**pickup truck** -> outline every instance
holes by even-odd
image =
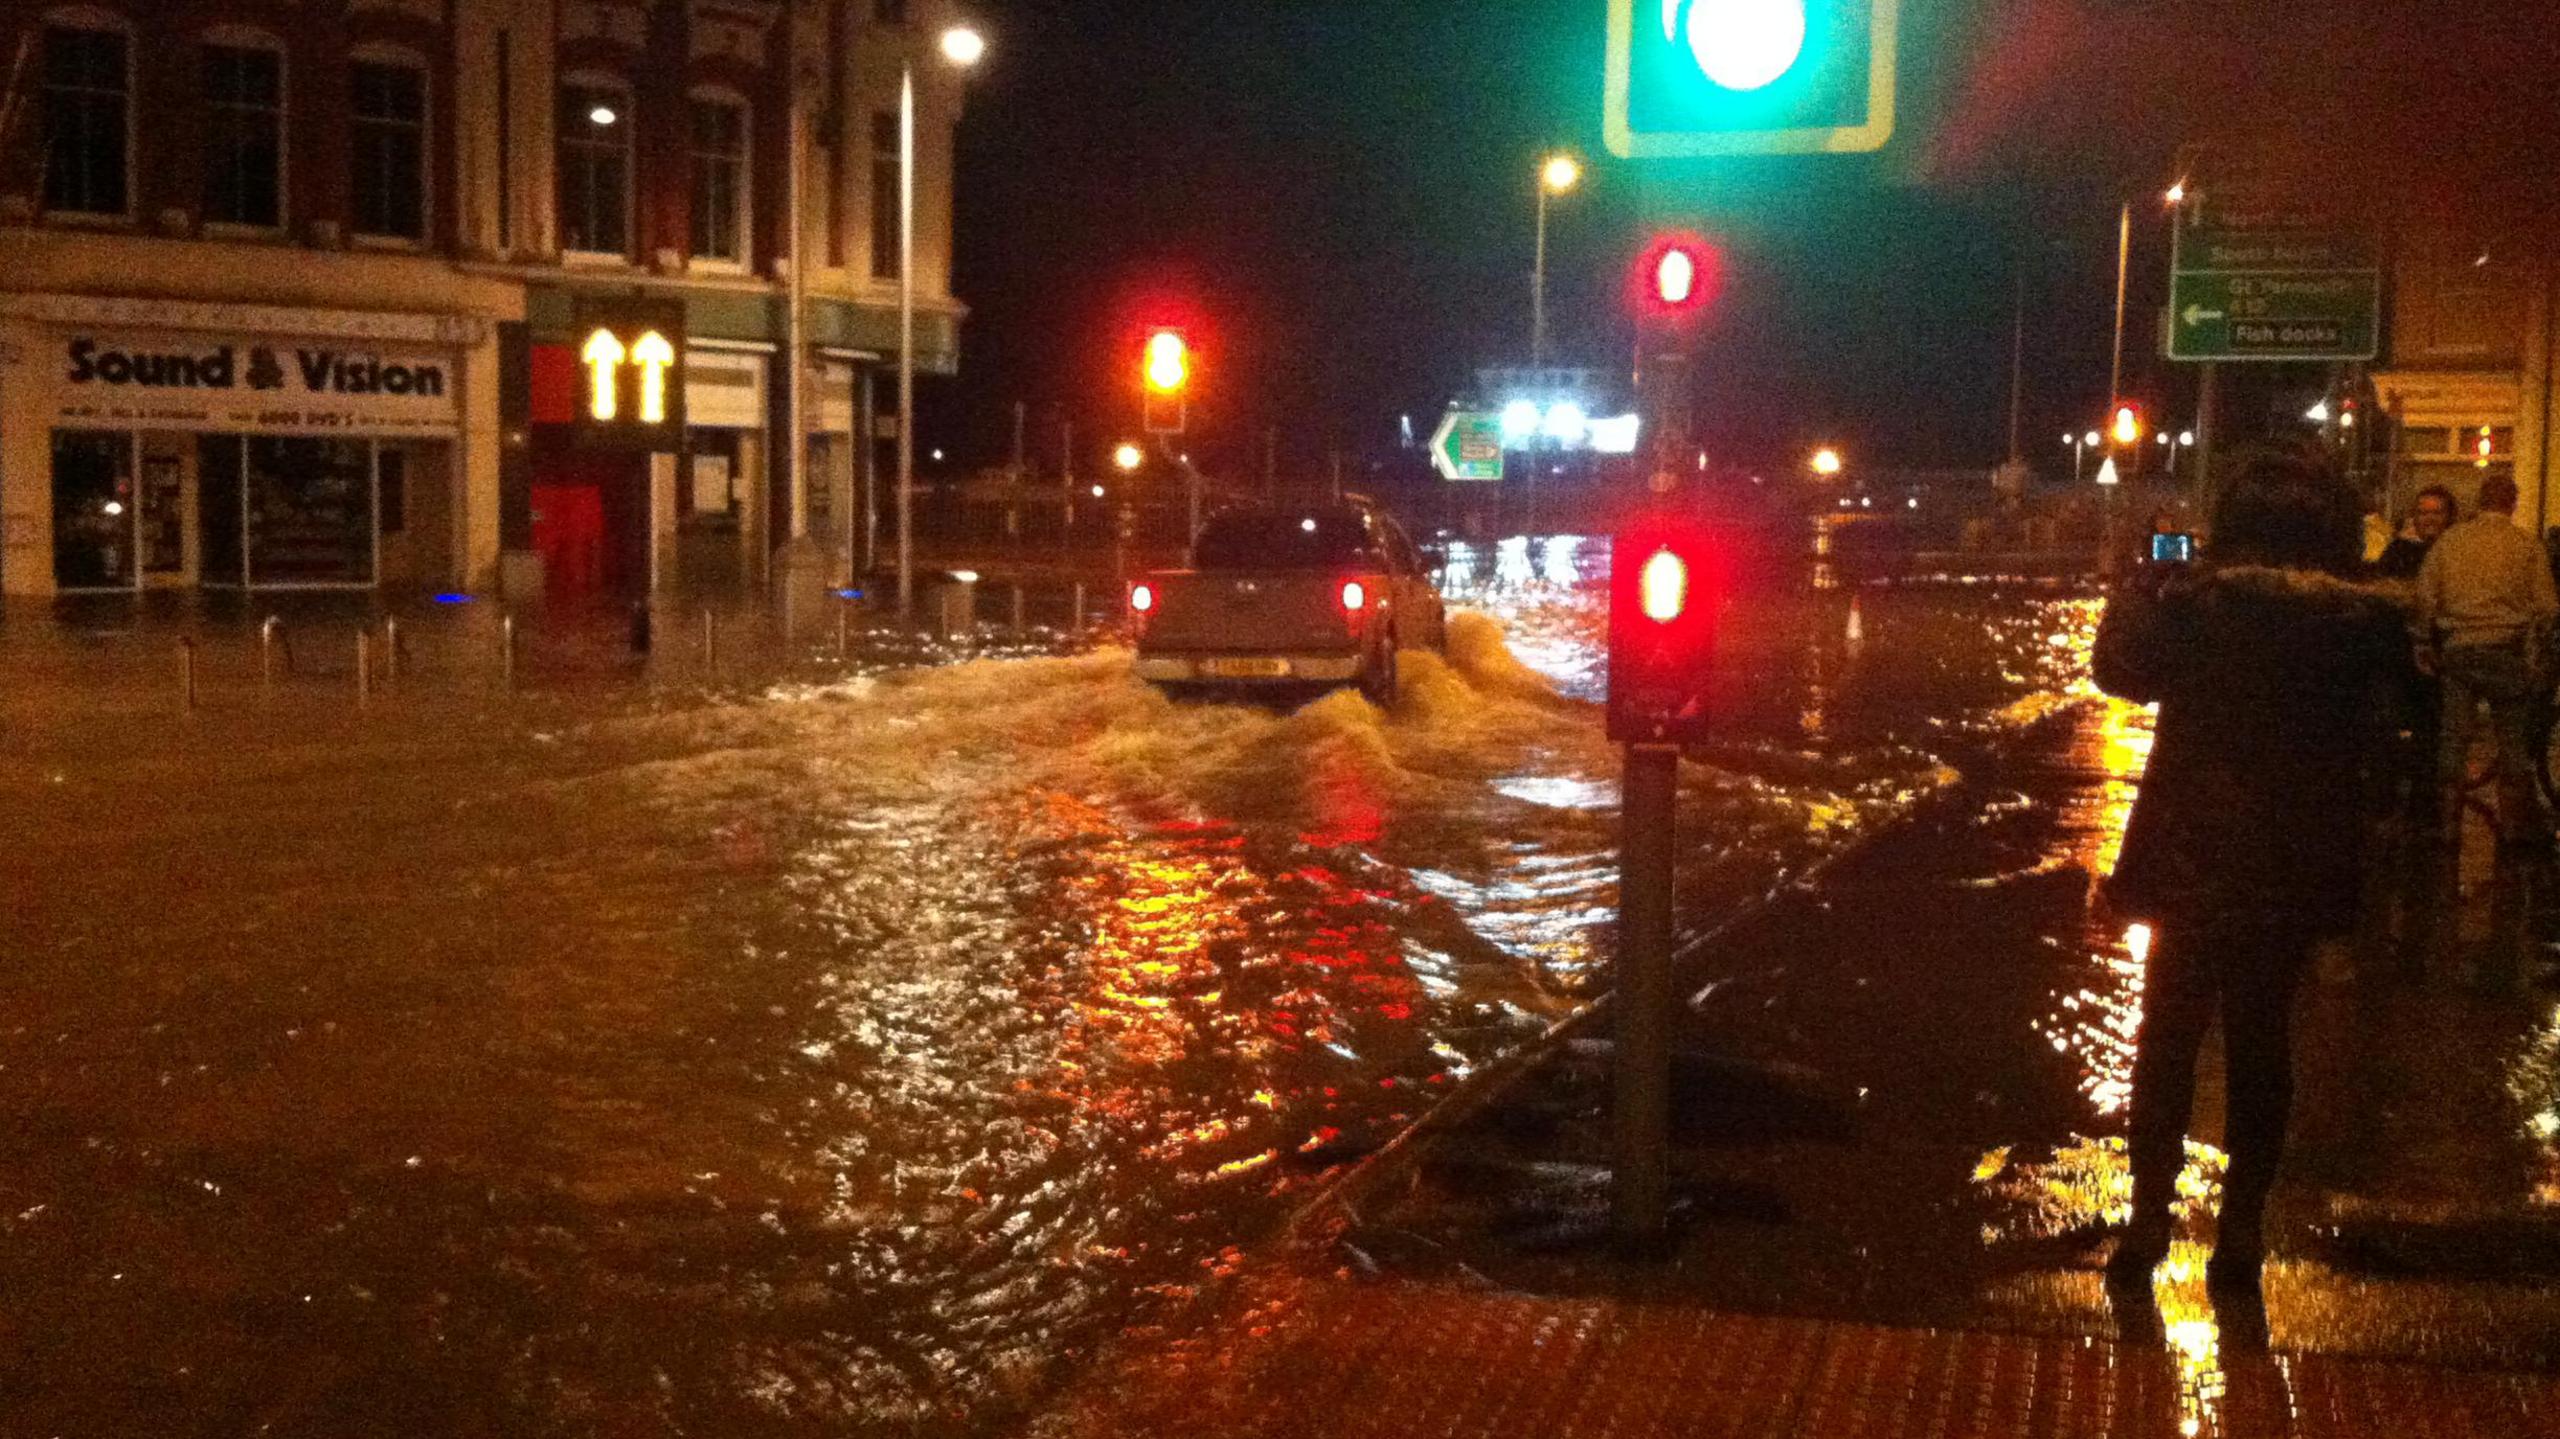
[[[1397,691],[1399,649],[1444,645],[1447,612],[1412,543],[1394,521],[1364,499],[1349,498],[1300,506],[1263,506],[1223,510],[1205,524],[1193,548],[1193,568],[1145,574],[1129,591],[1138,676],[1170,692],[1204,691],[1288,692],[1356,685],[1374,704],[1390,705]]]

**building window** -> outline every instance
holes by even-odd
[[[874,19],[877,24],[895,26],[907,25],[909,18],[908,0],[874,0]]]
[[[900,278],[902,261],[901,242],[901,155],[899,115],[892,111],[878,111],[872,119],[873,154],[871,176],[871,234],[872,274],[876,279],[893,280]]]
[[[44,203],[49,212],[121,216],[129,214],[129,39],[122,33],[105,30],[51,27],[44,34]]]
[[[350,127],[353,228],[360,235],[422,241],[426,238],[426,75],[423,69],[410,64],[359,61],[352,66]]]
[[[632,142],[634,124],[628,91],[617,86],[592,83],[572,83],[562,85],[558,149],[558,203],[563,248],[567,251],[628,257],[631,248]]]
[[[202,71],[206,116],[203,217],[207,223],[271,228],[281,227],[284,114],[284,61],[278,50],[213,44],[203,50]]]
[[[749,258],[747,242],[748,180],[750,163],[748,112],[743,104],[729,99],[697,97],[692,106],[691,250],[696,257],[744,265]]]

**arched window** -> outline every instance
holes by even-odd
[[[423,59],[405,50],[365,47],[351,56],[349,133],[352,233],[367,238],[423,243],[429,234],[429,71]]]
[[[133,41],[128,29],[112,14],[89,7],[73,7],[49,13],[44,22],[42,45],[43,202],[48,214],[126,218],[132,209],[133,129],[131,112]]]
[[[564,252],[627,259],[631,253],[633,230],[633,135],[635,128],[630,87],[617,80],[586,76],[564,79],[560,86],[557,155],[559,228]]]
[[[286,66],[282,45],[262,33],[221,26],[206,33],[198,56],[204,109],[201,214],[206,224],[270,230],[285,224]]]
[[[690,250],[695,258],[723,266],[747,267],[750,262],[749,235],[751,208],[751,111],[746,102],[730,91],[698,88],[690,98],[691,211]]]

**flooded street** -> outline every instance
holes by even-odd
[[[1450,650],[1409,658],[1391,711],[1343,692],[1296,711],[1169,703],[1131,678],[1127,652],[1059,639],[1039,652],[920,665],[800,665],[778,682],[712,694],[604,689],[511,702],[459,690],[355,713],[340,696],[233,702],[185,719],[122,688],[92,707],[13,684],[0,758],[10,962],[0,970],[0,1401],[13,1433],[768,1434],[962,1432],[1001,1426],[1110,1336],[1194,1292],[1340,1164],[1375,1149],[1472,1069],[1527,1042],[1601,983],[1615,907],[1616,753],[1600,730],[1602,549],[1570,539],[1449,549]],[[2094,598],[1951,586],[1745,595],[1727,625],[1722,739],[1683,769],[1682,928],[1697,932],[1933,792],[1989,738],[2082,697]],[[2101,1006],[2054,1015],[2053,1048],[2118,1045],[2124,1024]],[[77,668],[22,626],[5,655],[11,666]]]

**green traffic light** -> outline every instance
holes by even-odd
[[[1803,0],[1664,0],[1665,38],[1676,44],[1683,43],[1682,9],[1686,8],[1685,45],[1707,80],[1724,89],[1743,93],[1763,89],[1785,76],[1804,55],[1808,24]]]

